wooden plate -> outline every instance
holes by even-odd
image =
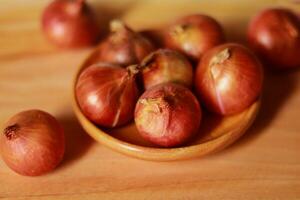
[[[244,134],[254,120],[259,109],[260,103],[260,99],[254,103],[244,111],[235,115],[224,117],[217,116],[210,113],[205,113],[200,127],[199,134],[189,143],[182,147],[174,148],[160,148],[155,146],[141,138],[137,131],[133,122],[126,126],[113,129],[107,129],[99,127],[86,118],[81,111],[77,103],[75,95],[75,87],[77,79],[82,70],[91,64],[93,60],[97,57],[97,48],[79,68],[75,76],[73,84],[73,90],[72,101],[74,112],[85,131],[97,141],[114,150],[123,154],[141,159],[159,161],[167,161],[185,159],[202,156],[218,151],[231,144]]]

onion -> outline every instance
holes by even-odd
[[[240,45],[231,43],[218,46],[208,51],[203,57],[196,70],[195,81],[196,90],[201,99],[209,110],[224,115],[234,114],[242,111],[252,104],[259,96],[261,92],[263,80],[263,72],[261,64],[255,56],[246,48]]]
[[[84,0],[55,0],[48,6],[47,6],[43,13],[42,20],[42,28],[44,32],[48,39],[59,47],[68,48],[76,48],[88,46],[95,44],[98,40],[99,33],[99,29],[94,15],[89,6],[85,2]]]
[[[193,83],[193,70],[192,66],[189,62],[184,56],[177,52],[172,50],[166,49],[160,49],[154,52],[153,52],[144,59],[141,64],[143,79],[144,87],[147,89],[155,85],[168,82],[178,83],[191,88]]]
[[[196,98],[190,90],[178,84],[170,83],[165,83],[153,87],[146,91],[139,99],[135,109],[135,122],[138,130],[142,137],[153,143],[163,147],[172,147],[184,144],[186,142],[195,134],[196,134],[199,128],[202,114],[200,106]]]
[[[151,42],[140,34],[135,32],[128,27],[122,22],[118,20],[113,20],[110,24],[110,28],[111,32],[109,36],[100,44],[99,49],[99,55],[96,61],[106,62],[126,66],[139,63],[144,57],[154,50],[154,47]]]
[[[170,26],[166,28],[165,33],[165,46],[172,49],[177,50],[188,56],[190,59],[198,61],[207,50],[224,42],[225,38],[221,25],[214,19],[210,17],[205,15],[196,14],[184,17],[178,20]]]
[[[274,68],[281,69],[289,68],[300,67],[300,20],[296,14],[291,11],[287,9],[277,8],[268,9],[261,12],[254,17],[249,26],[248,33],[248,38],[249,44],[253,49],[257,53]]]
[[[34,176],[41,175],[54,169],[61,161],[63,157],[65,149],[65,141],[63,129],[54,117],[47,113],[39,110],[29,110],[18,113],[11,118],[5,123],[3,132],[0,137],[0,151],[3,159],[10,168],[21,175]]]
[[[139,96],[138,88],[136,82],[136,75],[138,71],[136,66],[130,66],[125,69],[117,65],[106,63],[99,63],[89,67],[82,72],[77,80],[76,89],[76,97],[79,105],[84,115],[96,124],[106,127],[114,127],[126,124],[132,119],[136,102]]]

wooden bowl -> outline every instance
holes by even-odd
[[[75,76],[73,86],[73,94],[72,103],[75,114],[85,131],[97,141],[114,150],[123,154],[141,159],[159,161],[167,161],[185,159],[203,156],[220,150],[231,144],[244,134],[256,117],[260,104],[260,99],[259,99],[244,111],[235,115],[223,117],[208,113],[204,113],[204,115],[199,132],[191,141],[193,141],[184,146],[175,148],[160,148],[144,140],[137,132],[134,122],[126,126],[118,128],[110,129],[99,127],[93,123],[87,118],[84,115],[81,111],[76,99],[75,92],[75,87],[77,79],[82,70],[90,65],[96,59],[98,50],[96,49],[79,68]]]

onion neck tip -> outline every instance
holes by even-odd
[[[227,48],[225,49],[220,52],[215,56],[212,59],[209,65],[212,66],[214,65],[223,63],[225,60],[229,59],[231,54],[229,48]]]
[[[17,132],[19,131],[20,127],[18,124],[14,124],[14,125],[9,126],[4,129],[4,135],[8,138],[6,139],[11,140],[17,137]]]
[[[184,34],[189,27],[189,25],[187,24],[181,24],[183,25],[178,25],[174,27],[173,32],[172,30],[171,35],[176,36]]]
[[[124,29],[125,27],[124,23],[120,20],[116,19],[114,21],[113,19],[110,23],[110,28],[111,32],[118,32],[120,30]]]
[[[133,76],[139,73],[140,69],[140,66],[138,65],[131,65],[127,67],[128,74],[131,76]]]

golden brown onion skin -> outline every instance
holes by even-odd
[[[46,112],[38,110],[28,110],[19,113],[10,118],[4,125],[4,129],[0,137],[0,152],[3,159],[10,168],[19,174],[29,176],[36,176],[44,174],[53,170],[62,160],[65,150],[65,141],[64,132],[61,126],[55,118]]]
[[[238,44],[229,43],[229,44],[220,45],[208,51],[203,57],[196,70],[195,79],[195,83],[196,91],[201,99],[209,110],[222,115],[228,115],[237,113],[242,111],[252,104],[259,96],[262,90],[263,78],[263,72],[262,65],[252,52],[251,52],[246,48]]]
[[[53,43],[62,48],[79,48],[89,46],[94,44],[98,41],[99,33],[99,28],[96,21],[94,14],[85,2],[80,0],[53,0],[45,9],[42,16],[42,28],[47,38]]]
[[[139,93],[136,82],[136,71],[126,68],[126,69],[116,65],[105,63],[99,63],[89,67],[82,72],[77,80],[76,89],[75,88],[77,101],[81,109],[85,116],[98,125],[106,127],[114,127],[123,125],[129,122],[133,117],[135,105],[139,96]]]
[[[300,67],[300,20],[296,14],[291,11],[287,9],[279,8],[273,8],[264,10],[255,16],[252,20],[249,25],[248,32],[248,40],[249,44],[253,50],[257,53],[268,63],[270,67],[277,69]]]
[[[218,45],[224,42],[225,38],[222,27],[216,20],[211,17],[204,15],[198,14],[194,14],[179,19],[172,24],[166,28],[164,36],[164,42],[166,47],[172,49],[177,50],[186,55],[191,59],[197,61],[200,59],[205,52],[213,47]]]
[[[141,64],[143,81],[145,89],[148,89],[156,85],[163,83],[171,82],[181,84],[187,87],[191,88],[193,84],[193,68],[189,61],[180,53],[173,50],[165,49],[160,49],[150,54],[143,60]]]
[[[144,93],[138,100],[135,110],[135,120],[136,126],[139,132],[146,140],[163,147],[172,147],[181,145],[188,141],[193,135],[197,133],[200,125],[202,114],[200,106],[198,101],[191,91],[185,87],[178,84],[170,83],[165,83],[153,87],[146,91]]]
[[[101,42],[98,49],[99,53],[97,60],[102,62],[106,62],[119,65],[126,66],[139,63],[144,57],[154,50],[154,47],[150,41],[139,33],[135,32],[128,27],[122,22],[117,20],[113,20],[110,25],[111,32],[109,36],[105,40]]]

